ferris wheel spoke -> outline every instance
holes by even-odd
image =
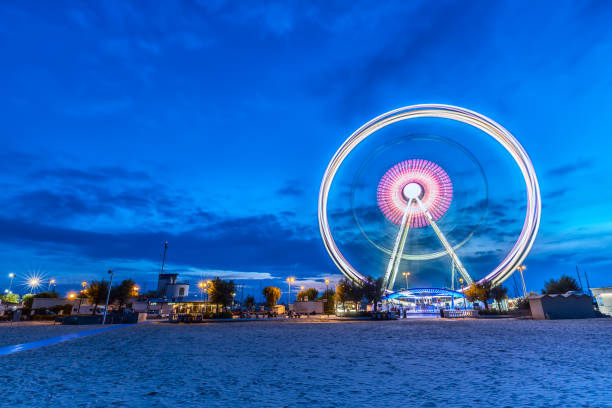
[[[434,231],[451,258],[457,269],[468,285],[473,285],[473,280],[468,273],[465,268],[463,264],[446,238],[434,220],[432,215],[425,207],[418,197],[416,200],[423,213],[425,214],[428,221]]]
[[[395,243],[384,278],[383,285],[386,289],[391,290],[395,282],[400,263],[402,259],[402,256],[406,240],[409,229],[412,212],[411,208],[414,200],[410,199],[402,217],[402,219]]]

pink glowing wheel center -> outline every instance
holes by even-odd
[[[410,228],[419,228],[428,225],[427,217],[416,200],[420,200],[424,208],[428,210],[434,220],[440,219],[447,211],[452,201],[453,191],[451,180],[445,171],[435,163],[420,159],[411,159],[396,164],[385,173],[378,184],[377,195],[378,204],[385,217],[399,226],[409,201],[413,202],[412,206]]]

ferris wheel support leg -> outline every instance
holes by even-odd
[[[406,240],[409,228],[412,213],[411,208],[414,200],[411,199],[408,203],[403,215],[400,227],[390,259],[384,279],[383,285],[386,289],[391,290],[395,282]]]
[[[415,199],[423,212],[426,216],[429,223],[441,242],[444,247],[448,253],[460,274],[465,280],[468,286],[473,284],[473,280],[467,272],[463,264],[442,232],[435,222],[431,214],[424,206],[419,198]]]

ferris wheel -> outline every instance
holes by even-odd
[[[422,285],[441,287],[451,274],[453,289],[456,274],[469,286],[476,282],[497,285],[510,276],[530,252],[538,230],[541,210],[540,192],[534,168],[525,150],[512,134],[499,124],[485,116],[470,110],[448,105],[424,104],[400,108],[376,117],[359,128],[341,145],[331,160],[324,174],[319,193],[318,214],[321,235],[328,253],[341,272],[356,283],[366,282],[368,276],[381,277],[387,291],[392,292],[403,283],[404,270],[409,269]]]

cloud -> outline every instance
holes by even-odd
[[[283,196],[302,196],[305,192],[305,190],[297,185],[298,183],[294,183],[288,182],[285,186],[281,188],[276,191],[277,194]]]
[[[577,160],[577,161],[556,167],[551,169],[547,171],[546,175],[553,177],[564,177],[582,170],[589,169],[592,165],[592,161],[586,160]]]

